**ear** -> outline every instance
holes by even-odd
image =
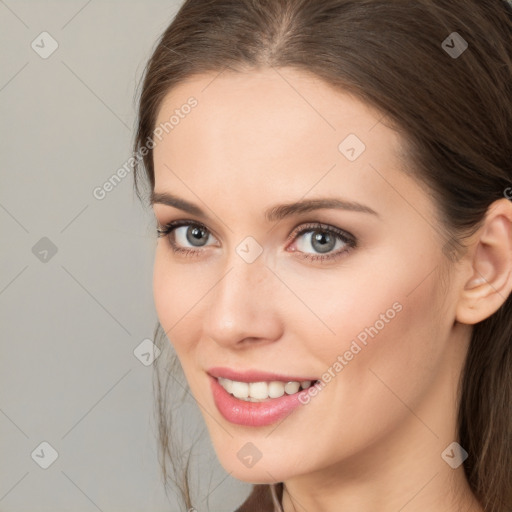
[[[503,198],[494,202],[489,208],[482,226],[473,236],[466,255],[467,259],[467,276],[464,281],[456,311],[456,320],[461,323],[470,324],[475,324],[489,317],[499,309],[511,293],[512,287],[512,202]]]

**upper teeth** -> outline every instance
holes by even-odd
[[[285,393],[289,395],[298,392],[300,388],[305,389],[310,388],[312,381],[291,381],[286,383],[279,381],[249,383],[236,381],[224,378],[218,378],[219,384],[229,393],[240,399],[248,401],[261,401],[270,398],[278,398],[284,395]]]

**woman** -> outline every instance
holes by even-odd
[[[159,320],[160,348],[171,343],[203,416],[219,461],[232,476],[257,485],[239,511],[449,511],[502,512],[512,510],[512,204],[509,199],[512,179],[512,15],[506,1],[395,0],[187,0],[161,38],[147,66],[141,92],[135,150],[139,165],[136,185],[146,180],[159,234],[154,269],[154,297]],[[167,455],[175,462],[166,407],[171,395],[158,372],[157,392],[163,471],[167,475]],[[170,360],[161,356],[158,364],[167,369]],[[194,506],[185,486],[186,507]]]

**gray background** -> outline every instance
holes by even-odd
[[[135,123],[135,91],[145,64],[158,38],[180,5],[180,1],[56,1],[48,2],[0,0],[0,110],[1,114],[0,229],[0,313],[1,339],[0,378],[0,512],[38,511],[179,511],[173,496],[166,497],[159,474],[153,414],[152,367],[143,365],[132,352],[145,339],[151,339],[156,321],[151,289],[154,228],[150,211],[143,209],[133,192],[131,173],[100,201],[91,192],[106,181],[129,159]],[[230,479],[218,464],[207,438],[200,450],[203,455],[199,510],[229,511],[242,501],[250,487]],[[35,461],[51,460],[48,448],[38,446],[45,440],[59,453],[56,461],[44,470]],[[47,31],[59,46],[47,59],[40,56],[51,49],[52,40],[39,34]],[[185,420],[201,421],[195,408],[189,408]]]

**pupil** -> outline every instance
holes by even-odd
[[[206,232],[203,228],[197,227],[192,227],[187,230],[187,239],[191,244],[200,246],[202,244],[197,244],[198,241],[201,241],[202,238],[205,238]],[[207,240],[207,235],[206,238]]]
[[[315,249],[319,252],[323,253],[331,251],[335,245],[335,239],[327,233],[319,231],[315,231],[313,235],[312,244]],[[315,245],[319,243],[321,245]]]

